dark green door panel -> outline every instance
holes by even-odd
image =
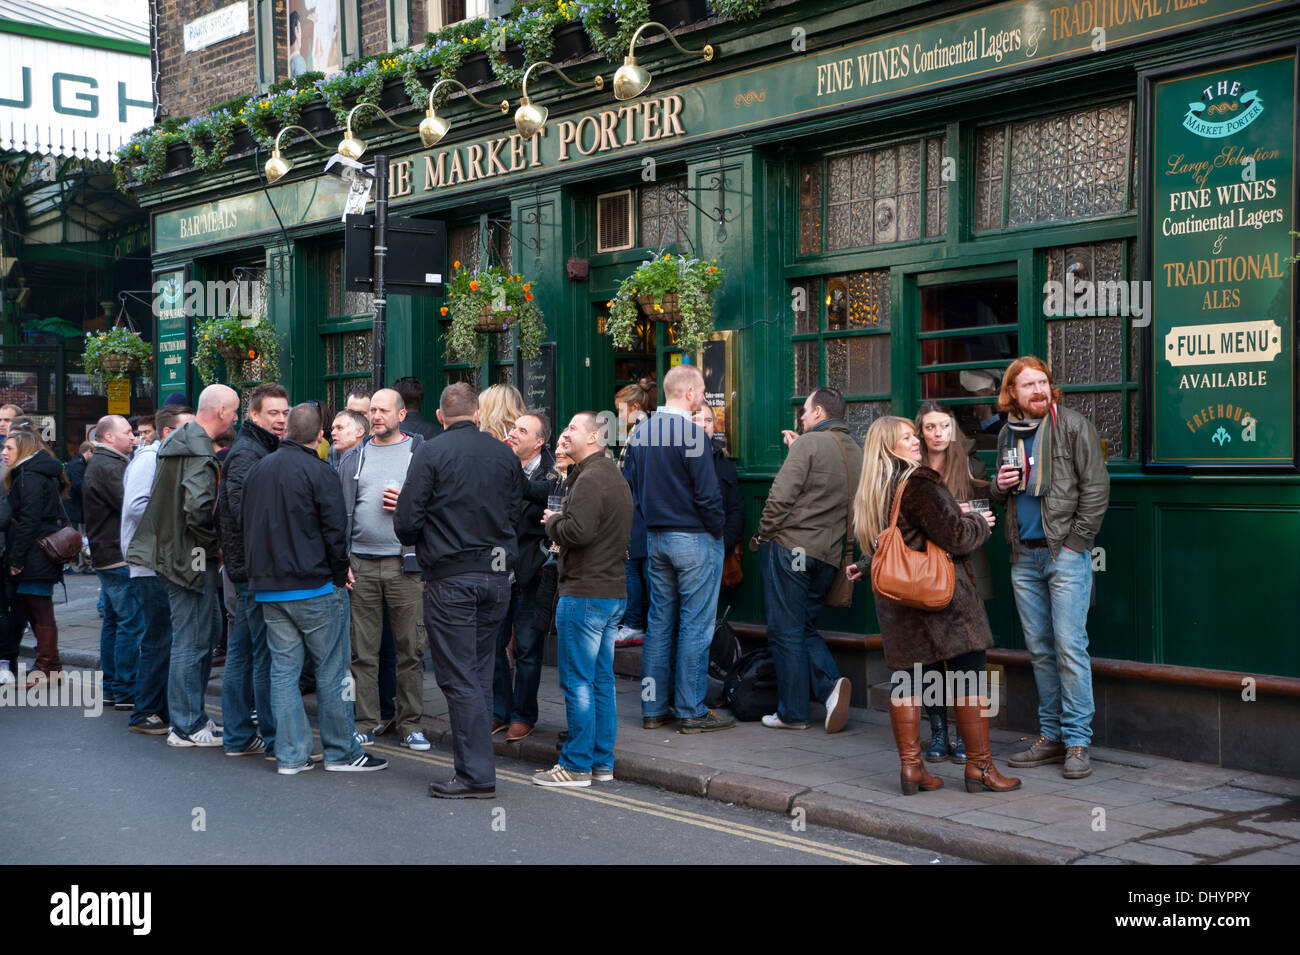
[[[1163,663],[1300,676],[1300,643],[1296,639],[1296,622],[1300,617],[1300,566],[1295,559],[1296,542],[1300,540],[1300,507],[1256,506],[1156,506],[1154,542],[1160,555],[1160,613]]]

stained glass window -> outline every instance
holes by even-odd
[[[1128,281],[1134,275],[1132,241],[1118,241],[1049,248],[1044,251],[1046,275],[1053,298],[1045,297],[1044,310],[1047,321],[1047,360],[1055,383],[1065,391],[1064,403],[1092,421],[1112,458],[1141,458],[1137,392],[1140,339],[1132,327],[1133,307],[1144,310],[1147,304],[1142,299],[1144,286]]]
[[[977,149],[975,230],[982,231],[1040,223],[1069,221],[1125,212],[1132,208],[1133,192],[1131,185],[1133,109],[1131,100],[1104,106],[1079,109],[1040,118],[986,128],[978,134]]]

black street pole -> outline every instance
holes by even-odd
[[[386,314],[385,265],[387,253],[386,238],[388,163],[387,155],[374,155],[374,175],[376,191],[373,248],[373,279],[374,311],[372,340],[373,348],[373,391],[386,387]]]

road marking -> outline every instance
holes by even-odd
[[[907,865],[903,861],[827,844],[808,838],[778,833],[741,823],[721,820],[702,813],[657,805],[641,799],[612,793],[596,792],[587,788],[562,788],[555,791],[572,797],[716,831],[721,833],[811,854],[846,863],[864,865]],[[379,751],[385,755],[417,760],[446,768],[454,768],[452,758],[383,744],[366,747],[370,752]],[[531,774],[497,769],[497,779],[512,783],[532,786]]]

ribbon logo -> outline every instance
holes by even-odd
[[[1193,133],[1204,138],[1223,138],[1245,129],[1262,114],[1264,107],[1257,90],[1251,90],[1241,95],[1237,102],[1241,106],[1246,107],[1244,111],[1221,122],[1209,122],[1201,116],[1208,108],[1207,103],[1199,102],[1188,103],[1188,111],[1183,122],[1184,127]]]

